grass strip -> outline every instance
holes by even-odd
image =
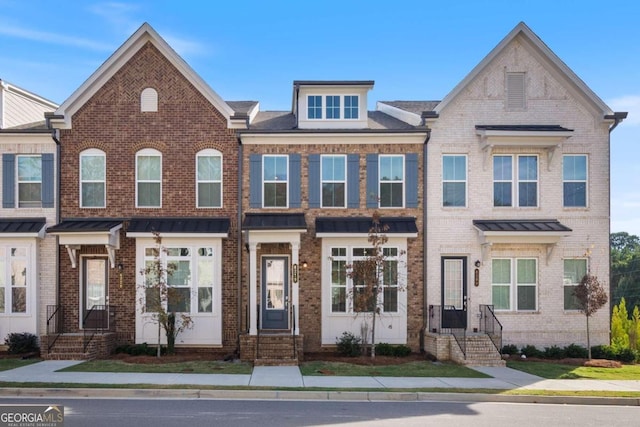
[[[507,361],[507,367],[515,369],[547,379],[584,379],[607,380],[640,380],[640,365],[624,365],[620,368],[609,368],[591,367],[570,365],[547,362],[537,362],[528,361],[524,362],[518,361]]]
[[[312,361],[314,362],[304,362],[300,364],[300,370],[303,376],[367,376],[390,377],[442,377],[465,378],[491,378],[489,376],[477,371],[463,366],[447,363],[424,361],[417,361],[394,365],[361,365],[339,362]]]

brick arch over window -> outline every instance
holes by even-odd
[[[158,95],[157,91],[153,88],[145,88],[141,93],[140,98],[140,102],[141,112],[158,112]]]

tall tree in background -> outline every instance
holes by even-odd
[[[611,282],[612,306],[618,305],[623,297],[626,301],[626,305],[631,310],[636,306],[640,306],[640,237],[626,233],[628,232],[618,232],[610,234],[611,264]]]

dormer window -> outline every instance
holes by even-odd
[[[337,120],[342,119],[353,120],[359,118],[359,95],[308,95],[307,100],[308,120]]]

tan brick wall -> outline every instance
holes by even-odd
[[[441,305],[440,259],[444,254],[469,256],[469,327],[478,327],[478,304],[491,304],[491,257],[517,257],[530,256],[538,259],[538,310],[532,313],[498,312],[498,319],[504,324],[504,344],[565,345],[571,343],[586,345],[585,318],[581,314],[563,309],[563,257],[579,257],[591,250],[591,271],[599,277],[608,288],[609,200],[609,148],[607,127],[584,98],[567,89],[567,83],[558,80],[557,73],[549,71],[517,40],[501,54],[442,111],[439,118],[433,125],[432,137],[428,145],[428,246],[427,259],[429,304]],[[524,146],[515,148],[494,147],[494,153],[539,155],[539,195],[537,208],[493,208],[493,169],[491,155],[482,152],[475,125],[537,124],[558,125],[574,130],[573,135],[560,146],[550,158],[546,150]],[[473,219],[527,219],[546,218],[556,219],[573,230],[568,237],[563,237],[548,257],[546,246],[528,244],[494,245],[481,268],[479,286],[473,287],[473,261],[482,258],[479,236],[472,224]],[[588,208],[563,208],[562,155],[575,153],[589,155]],[[442,154],[467,154],[468,208],[442,208]],[[526,71],[527,93],[527,111],[505,111],[504,96],[505,71]],[[608,305],[597,313],[591,324],[592,344],[608,343]]]
[[[167,217],[228,217],[231,222],[228,239],[223,239],[223,257],[220,261],[222,268],[223,327],[231,333],[224,333],[224,347],[235,348],[237,324],[237,272],[236,268],[237,234],[237,138],[234,130],[228,129],[226,119],[151,43],[147,43],[79,109],[72,119],[72,129],[61,131],[62,184],[61,209],[62,218],[126,218],[138,216]],[[122,262],[124,266],[124,286],[120,289],[117,274],[111,269],[109,286],[110,304],[118,304],[118,330],[133,339],[135,312],[135,284],[139,274],[135,269],[135,239],[125,237],[126,221],[120,236],[120,248],[116,253],[117,263]],[[106,153],[107,170],[106,181],[106,209],[79,208],[79,153],[88,148],[98,148]],[[135,156],[137,151],[145,148],[153,148],[162,152],[162,208],[135,208]],[[196,152],[206,148],[216,149],[223,154],[223,208],[196,208]],[[79,284],[78,270],[71,268],[66,251],[61,248],[61,286],[63,301],[72,311],[66,320],[68,328],[78,329],[77,315]],[[140,93],[149,86],[158,91],[158,111],[141,113],[140,108]],[[106,254],[104,247],[83,247],[81,254],[91,253]]]

